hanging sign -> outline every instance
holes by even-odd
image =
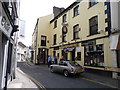
[[[8,18],[8,17],[5,12],[3,8],[2,9],[2,5],[0,5],[1,6],[0,10],[1,8],[0,13],[0,29],[3,33],[9,37],[10,37],[12,31],[12,27]],[[1,3],[0,2],[0,4],[1,4]]]
[[[63,26],[62,30],[63,34],[67,34],[68,31],[67,26]]]

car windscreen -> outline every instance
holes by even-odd
[[[70,62],[69,61],[70,65],[75,66],[81,66],[76,62]]]

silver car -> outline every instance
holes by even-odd
[[[78,62],[72,61],[60,61],[59,64],[56,64],[50,65],[50,71],[53,72],[59,72],[64,74],[65,77],[66,75],[66,77],[70,75],[71,74],[79,74],[83,72],[84,72],[84,68],[77,63]]]

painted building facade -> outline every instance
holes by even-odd
[[[38,64],[47,64],[47,59],[49,51],[49,47],[51,43],[52,37],[51,39],[51,34],[52,34],[50,30],[50,21],[53,17],[53,14],[50,15],[41,17],[37,20],[37,21],[34,31],[33,35],[32,36],[32,46],[34,50],[33,52],[32,50],[32,54],[33,58],[31,59],[33,59],[33,63]]]
[[[71,5],[64,11],[52,20],[51,21],[51,27],[52,25],[51,31],[53,31],[53,39],[54,45],[51,46],[51,53],[54,55],[59,57],[64,56],[66,59],[71,60],[75,60],[83,66],[85,66],[88,68],[92,68],[102,70],[106,69],[104,68],[107,67],[112,67],[111,50],[110,52],[109,43],[109,23],[106,21],[105,21],[107,17],[107,13],[105,12],[109,12],[109,9],[107,5],[109,5],[109,3],[107,2],[86,2],[82,1],[79,3],[80,2],[76,2]],[[57,36],[56,39],[56,44],[55,41],[55,35]],[[57,22],[57,24],[55,27],[55,23]]]
[[[17,51],[17,60],[18,62],[25,61],[26,61],[26,57],[25,52],[26,54],[26,48],[27,48],[22,42],[18,42]]]
[[[59,61],[62,56],[67,60],[77,61],[79,64],[87,68],[87,69],[91,69],[110,74],[108,75],[112,77],[112,73],[114,72],[118,72],[118,70],[113,71],[113,65],[112,52],[110,48],[110,40],[109,38],[111,34],[111,7],[110,2],[105,1],[103,2],[98,2],[95,0],[92,1],[94,2],[89,2],[91,1],[87,0],[87,2],[84,2],[84,0],[77,0],[79,1],[73,3],[68,7],[65,9],[52,19],[50,19],[50,23],[46,33],[43,31],[39,29],[40,27],[41,28],[44,21],[40,21],[41,27],[39,24],[38,26],[38,31],[41,32],[37,34],[40,35],[45,33],[49,38],[47,39],[43,39],[47,42],[48,39],[49,41],[49,45],[48,47],[49,53],[52,57],[57,56]],[[40,42],[42,40],[41,38]],[[50,29],[50,33],[49,31]]]

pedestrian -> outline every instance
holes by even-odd
[[[54,64],[57,64],[57,57],[55,55],[54,60]]]
[[[48,68],[50,66],[52,61],[52,57],[49,55],[48,56]]]

